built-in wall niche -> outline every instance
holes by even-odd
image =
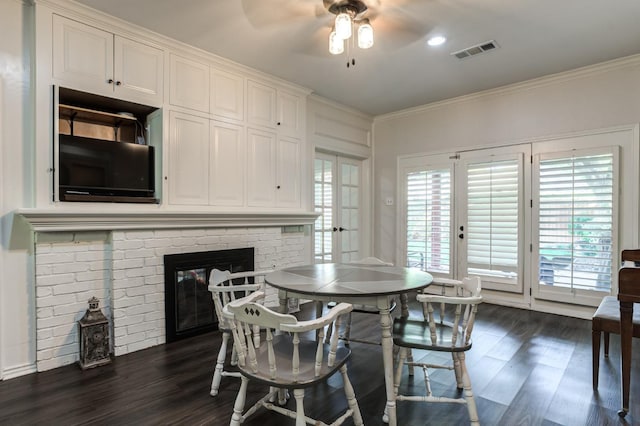
[[[58,132],[55,139],[57,156],[56,178],[59,201],[150,203],[158,202],[155,194],[159,161],[147,130],[149,117],[153,116],[157,108],[59,87],[56,107],[58,115]]]

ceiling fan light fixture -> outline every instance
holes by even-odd
[[[367,19],[366,21],[359,26],[358,31],[358,47],[362,49],[367,49],[373,46],[374,40],[373,28]]]
[[[329,41],[329,52],[334,55],[338,55],[344,53],[344,40],[338,36],[335,30],[330,32]]]
[[[341,12],[336,16],[335,23],[335,29],[336,35],[340,38],[344,40],[350,38],[352,35],[352,23],[351,16],[346,12]]]
[[[437,35],[428,39],[427,44],[432,47],[439,46],[445,43],[447,38],[441,35]]]

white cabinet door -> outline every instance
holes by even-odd
[[[300,170],[301,158],[301,142],[293,138],[279,138],[277,146],[277,156],[276,165],[277,169],[276,190],[276,204],[278,207],[299,208],[301,200]]]
[[[210,110],[212,114],[221,117],[241,121],[244,119],[244,90],[245,80],[242,76],[211,68],[211,81]]]
[[[277,123],[276,114],[276,89],[274,88],[252,80],[248,80],[247,85],[247,103],[248,115],[247,119],[249,124],[275,128]]]
[[[277,99],[277,108],[278,112],[277,117],[278,134],[300,137],[303,131],[302,120],[303,120],[302,116],[303,110],[301,97],[290,93],[279,91]]]
[[[170,125],[168,167],[169,171],[168,175],[169,199],[170,204],[179,205],[208,205],[209,187],[209,120],[177,112],[170,112]]]
[[[170,57],[170,89],[169,102],[173,105],[208,113],[210,104],[209,96],[210,92],[209,83],[210,85],[209,65],[198,62],[172,54]]]
[[[120,97],[146,104],[161,106],[163,89],[163,50],[115,35],[114,44],[114,70],[115,92]]]
[[[66,87],[155,106],[162,106],[163,50],[117,36],[113,34],[57,15],[53,15],[53,77]]]
[[[244,127],[217,121],[211,121],[210,130],[211,143],[210,148],[210,194],[209,200],[211,205],[218,206],[235,206],[240,207],[244,205],[246,148],[244,132]]]
[[[248,178],[247,187],[247,202],[248,206],[257,207],[273,207],[276,203],[276,183],[277,179],[276,168],[276,145],[277,141],[275,133],[249,128],[247,132],[247,148],[248,146],[247,164],[248,168],[247,173]]]
[[[53,15],[53,77],[66,86],[72,88],[113,97],[113,34],[98,29],[57,15]]]

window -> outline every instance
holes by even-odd
[[[575,153],[569,156],[565,154],[541,156],[539,168],[539,229],[538,233],[540,270],[539,279],[541,285],[567,287],[573,289],[597,289],[609,291],[611,287],[612,263],[614,253],[612,249],[614,217],[614,156],[612,152],[583,154]]]

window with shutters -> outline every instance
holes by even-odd
[[[614,206],[616,159],[613,152],[606,150],[599,152],[593,150],[589,152],[579,152],[540,155],[539,166],[539,216],[538,231],[540,272],[539,279],[541,285],[567,287],[571,289],[596,289],[609,291],[611,287],[612,263],[615,254],[612,249],[614,224],[616,214]]]
[[[519,191],[520,185],[518,160],[505,160],[503,161],[472,163],[467,166],[467,270],[470,275],[481,275],[517,279],[519,247],[518,237],[520,202]]]
[[[451,169],[441,169],[408,171],[405,176],[406,194],[406,250],[407,266],[414,267],[436,273],[451,274],[451,243],[450,239],[451,229]]]

